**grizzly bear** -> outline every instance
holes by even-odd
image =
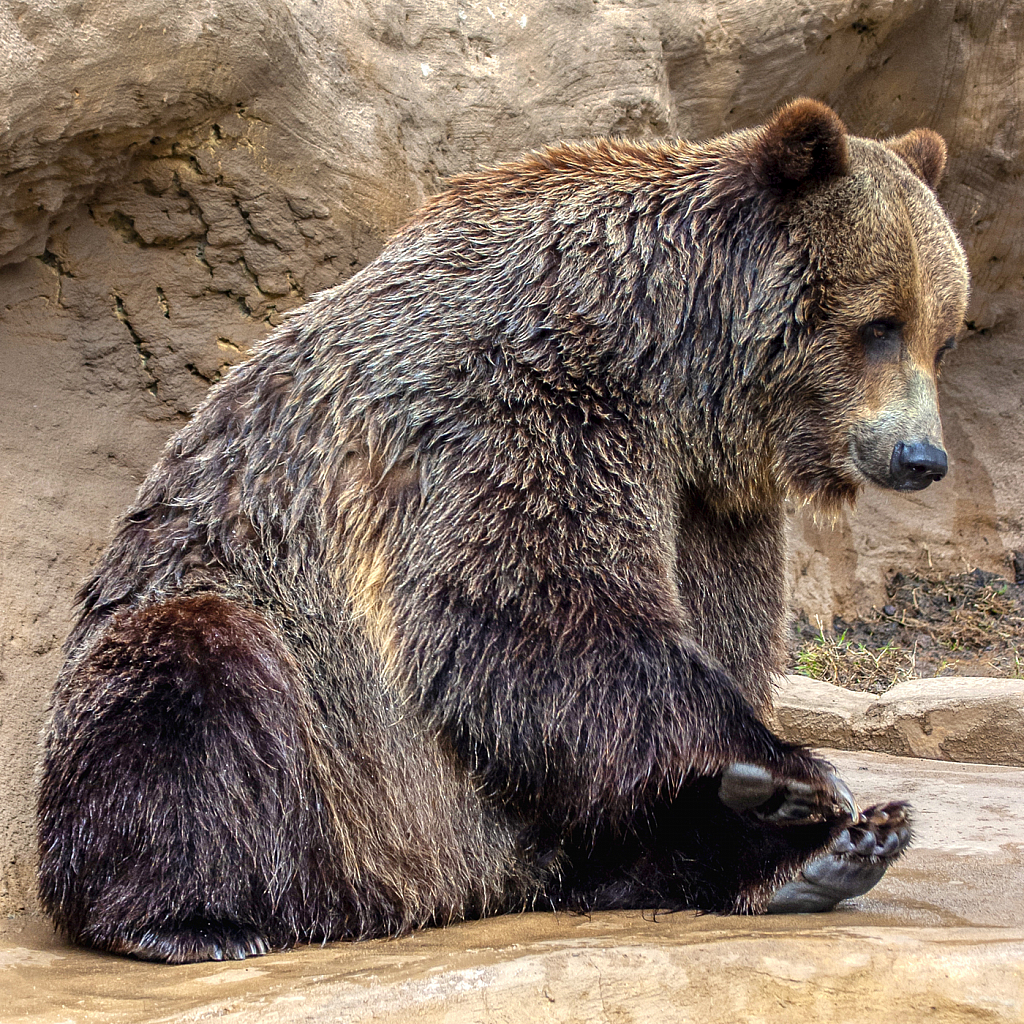
[[[936,402],[936,368],[961,328],[968,290],[964,254],[932,191],[946,163],[942,139],[923,129],[883,143],[852,137],[829,107],[801,99],[762,125],[701,144],[608,140],[556,146],[453,181],[347,283],[317,296],[214,387],[190,423],[171,439],[86,585],[54,697],[39,795],[40,890],[44,907],[69,938],[100,949],[171,962],[243,957],[304,942],[379,936],[520,908],[692,908],[715,912],[823,909],[872,885],[909,840],[908,813],[899,801],[860,812],[827,763],[766,728],[785,612],[783,506],[787,495],[832,513],[868,482],[899,490],[922,488],[947,471]]]

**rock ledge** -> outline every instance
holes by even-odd
[[[869,750],[898,755],[962,762],[1024,766],[1024,680],[983,677],[947,677],[909,680],[897,684],[883,695],[856,692],[799,675],[783,676],[776,692],[774,726],[789,741],[850,750]]]

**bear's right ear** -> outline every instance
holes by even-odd
[[[916,129],[900,137],[887,140],[884,145],[903,159],[914,173],[934,190],[938,187],[945,171],[947,152],[944,140],[935,132],[928,129]]]
[[[763,186],[783,191],[787,191],[805,183],[822,181],[847,174],[849,167],[846,127],[836,113],[827,105],[804,97],[782,107],[759,131],[760,136],[753,162],[756,175]]]

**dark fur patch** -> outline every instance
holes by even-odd
[[[771,825],[725,810],[717,794],[717,779],[695,779],[674,798],[652,800],[642,821],[626,832],[602,829],[596,836],[571,834],[565,838],[564,888],[552,887],[556,904],[575,909],[600,910],[646,907],[669,912],[694,908],[719,913],[747,913],[761,911],[776,878],[790,874],[794,868],[830,842],[837,830],[835,821],[813,822],[792,826]]]

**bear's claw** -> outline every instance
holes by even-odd
[[[177,964],[206,961],[239,960],[268,953],[273,946],[261,935],[250,927],[220,923],[191,922],[180,926],[169,926],[165,929],[151,929],[131,935],[113,944],[113,951],[122,953],[137,959],[168,962]]]
[[[862,813],[840,835],[828,852],[805,866],[796,878],[780,888],[773,896],[767,909],[769,913],[810,913],[830,910],[840,901],[862,895],[871,889],[882,877],[887,869],[908,847],[912,837],[909,807],[900,801],[873,806]]]
[[[751,812],[763,820],[781,824],[796,824],[846,817],[856,821],[859,812],[850,790],[838,777],[830,773],[823,784],[816,785],[794,779],[774,777],[767,769],[754,764],[735,763],[724,771],[719,789],[719,798],[730,809],[739,813]]]

